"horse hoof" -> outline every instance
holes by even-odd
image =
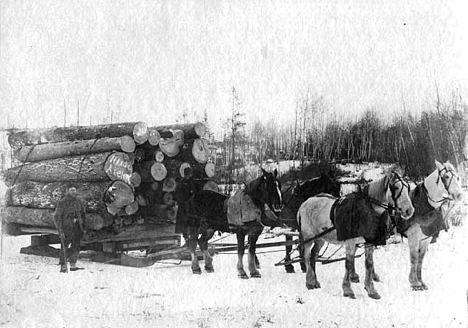
[[[381,298],[381,296],[376,292],[374,293],[368,294],[369,297],[373,299],[376,299],[377,300]]]
[[[201,275],[202,271],[201,273],[201,269],[197,269],[199,270],[192,270],[192,273],[197,275]]]
[[[248,275],[245,273],[239,273],[238,276],[239,278],[244,279],[249,279]]]
[[[261,274],[258,272],[253,272],[255,273],[251,273],[251,277],[254,278],[261,278]]]
[[[425,289],[421,286],[412,286],[412,290],[415,291],[421,291]]]
[[[343,296],[346,297],[350,298],[351,299],[356,299],[355,294],[353,293],[344,293]]]
[[[214,268],[212,267],[205,267],[205,271],[208,273],[213,273],[214,272]]]
[[[321,286],[319,282],[318,282],[311,284],[310,284],[306,282],[306,286],[308,290],[314,289],[318,289],[322,287]]]
[[[353,283],[359,283],[360,281],[359,276],[352,276],[351,278],[350,276],[350,281]]]
[[[289,273],[295,273],[295,271],[294,267],[290,266],[292,267],[286,266],[288,267],[285,267],[286,272]]]
[[[422,286],[422,290],[428,290],[428,286],[426,284],[422,283],[421,288]]]

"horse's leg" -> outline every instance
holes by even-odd
[[[350,279],[354,266],[354,258],[356,250],[356,246],[353,240],[349,241],[349,240],[345,242],[346,246],[345,272],[345,276],[344,276],[342,285],[343,291],[343,295],[350,298],[355,299],[355,295],[351,287],[351,283]]]
[[[420,247],[420,243],[421,235],[419,226],[414,225],[409,228],[407,233],[408,239],[408,243],[410,255],[410,263],[411,265],[409,277],[409,281],[412,289],[416,291],[423,290],[422,284],[419,280],[417,272],[418,270],[419,259]]]
[[[310,269],[313,274],[313,279],[315,279],[311,281],[307,287],[310,289],[318,288],[322,288],[319,282],[318,281],[316,270],[316,262],[319,253],[324,244],[323,240],[319,238],[314,241],[313,244],[309,261]]]
[[[205,270],[209,273],[210,273],[214,272],[214,270],[212,262],[212,257],[209,252],[208,249],[208,242],[213,236],[215,231],[212,229],[208,229],[203,232],[203,233],[199,240],[198,239],[198,244],[200,248],[203,253],[203,257],[205,266]]]
[[[354,263],[353,261],[353,266],[350,273],[350,281],[353,283],[359,283],[360,281],[359,275],[356,272]]]
[[[320,284],[317,281],[316,277],[316,273],[311,263],[312,261],[312,245],[315,241],[310,241],[304,244],[304,261],[306,268],[306,285],[307,289],[313,289],[320,288]]]
[[[427,238],[424,238],[420,241],[418,257],[417,272],[417,278],[421,285],[422,289],[426,290],[428,289],[427,285],[423,282],[422,277],[422,264],[428,248],[428,245],[431,243],[432,239],[431,237]]]
[[[301,271],[304,273],[306,273],[307,270],[306,265],[304,259],[304,245],[300,244],[298,248],[299,254],[300,259],[301,259],[300,263]]]
[[[380,282],[381,280],[379,276],[375,271],[375,265],[373,265],[372,268],[372,273],[371,271],[372,278],[374,282]],[[373,247],[372,245],[372,254],[375,249],[374,245]]]
[[[248,276],[245,271],[243,265],[243,257],[245,249],[245,243],[244,245],[245,239],[245,233],[241,230],[243,229],[239,227],[237,232],[236,232],[238,248],[238,260],[237,264],[238,276],[243,279],[248,279]]]
[[[374,284],[373,274],[374,272],[374,265],[373,258],[374,246],[366,246],[365,249],[365,261],[366,275],[364,285],[365,283],[365,288],[368,293],[368,296],[374,299],[380,299],[381,297],[376,290]]]
[[[290,241],[292,241],[292,236],[290,236],[286,235],[285,238],[286,243],[285,249],[286,251],[285,262],[289,262],[291,261],[290,254],[292,250],[292,245],[288,245],[287,243]],[[287,273],[293,273],[295,272],[294,267],[291,263],[285,265],[285,269]]]
[[[256,256],[255,251],[256,253],[256,244],[259,237],[261,233],[261,231],[253,231],[255,232],[250,232],[248,235],[249,245],[248,254],[248,258],[249,270],[251,277],[256,278],[260,278],[261,276],[260,272],[257,269],[255,261]]]
[[[190,251],[192,262],[191,269],[192,267],[192,272],[195,274],[201,274],[201,270],[199,266],[198,259],[197,254],[196,256],[196,251],[198,236],[198,228],[196,227],[190,227],[186,230],[188,230],[187,243]]]

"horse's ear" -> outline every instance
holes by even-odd
[[[263,175],[267,175],[267,173],[265,169],[261,168],[262,173]]]
[[[439,161],[435,160],[436,167],[440,170],[442,170],[444,168],[443,163],[442,165]]]

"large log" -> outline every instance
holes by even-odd
[[[104,165],[104,169],[108,177],[112,180],[122,180],[128,184],[132,184],[131,179],[133,172],[133,167],[129,158],[128,154],[119,152],[114,152],[108,156]]]
[[[199,138],[195,139],[191,139],[187,141],[184,145],[180,147],[180,152],[178,158],[180,161],[184,161],[189,162],[194,160],[202,164],[207,163],[209,158],[210,158],[210,154],[208,140],[203,138]]]
[[[54,182],[66,181],[79,182],[87,182],[108,181],[109,179],[104,167],[107,159],[112,153],[106,153],[92,154],[84,156],[75,156],[60,158],[38,162],[29,163],[9,169],[4,172],[4,181],[7,186],[23,181]]]
[[[45,182],[24,181],[16,184],[7,191],[6,198],[6,204],[10,206],[21,206],[33,208],[50,209],[55,209],[57,202],[66,194],[67,182],[43,183]],[[76,186],[78,195],[83,202],[88,212],[100,212],[104,210],[105,206],[103,202],[103,195],[110,186],[110,182],[77,182],[73,184]]]
[[[38,209],[22,207],[6,206],[2,212],[2,218],[5,223],[13,223],[34,226],[55,228],[54,217],[54,210],[46,209]],[[99,230],[108,225],[112,224],[113,220],[111,216],[101,213],[87,213],[84,225],[85,229]]]
[[[114,150],[128,152],[133,152],[135,149],[135,143],[132,137],[128,136],[122,136],[124,137],[107,138],[88,140],[82,140],[34,145],[20,147],[14,151],[14,157],[22,162],[34,162],[63,157],[108,152]]]
[[[12,148],[16,148],[27,145],[34,145],[48,143],[62,142],[78,140],[84,140],[106,138],[121,137],[127,135],[133,136],[135,125],[141,122],[132,122],[128,123],[121,123],[85,126],[55,127],[43,129],[13,129],[9,130],[8,142]]]
[[[205,137],[206,133],[206,126],[201,122],[195,123],[179,124],[160,126],[155,127],[160,134],[162,138],[164,133],[168,131],[172,131],[181,130],[186,140],[196,138],[201,138]]]

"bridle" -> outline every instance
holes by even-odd
[[[444,187],[450,196],[450,187],[454,177],[458,177],[457,176],[453,171],[448,169],[445,166],[442,170],[438,170],[438,174],[437,183],[438,183],[441,179],[444,186]],[[441,175],[444,171],[451,174],[450,181],[449,179],[448,186],[445,180],[443,179]],[[448,197],[450,198],[452,197]]]

